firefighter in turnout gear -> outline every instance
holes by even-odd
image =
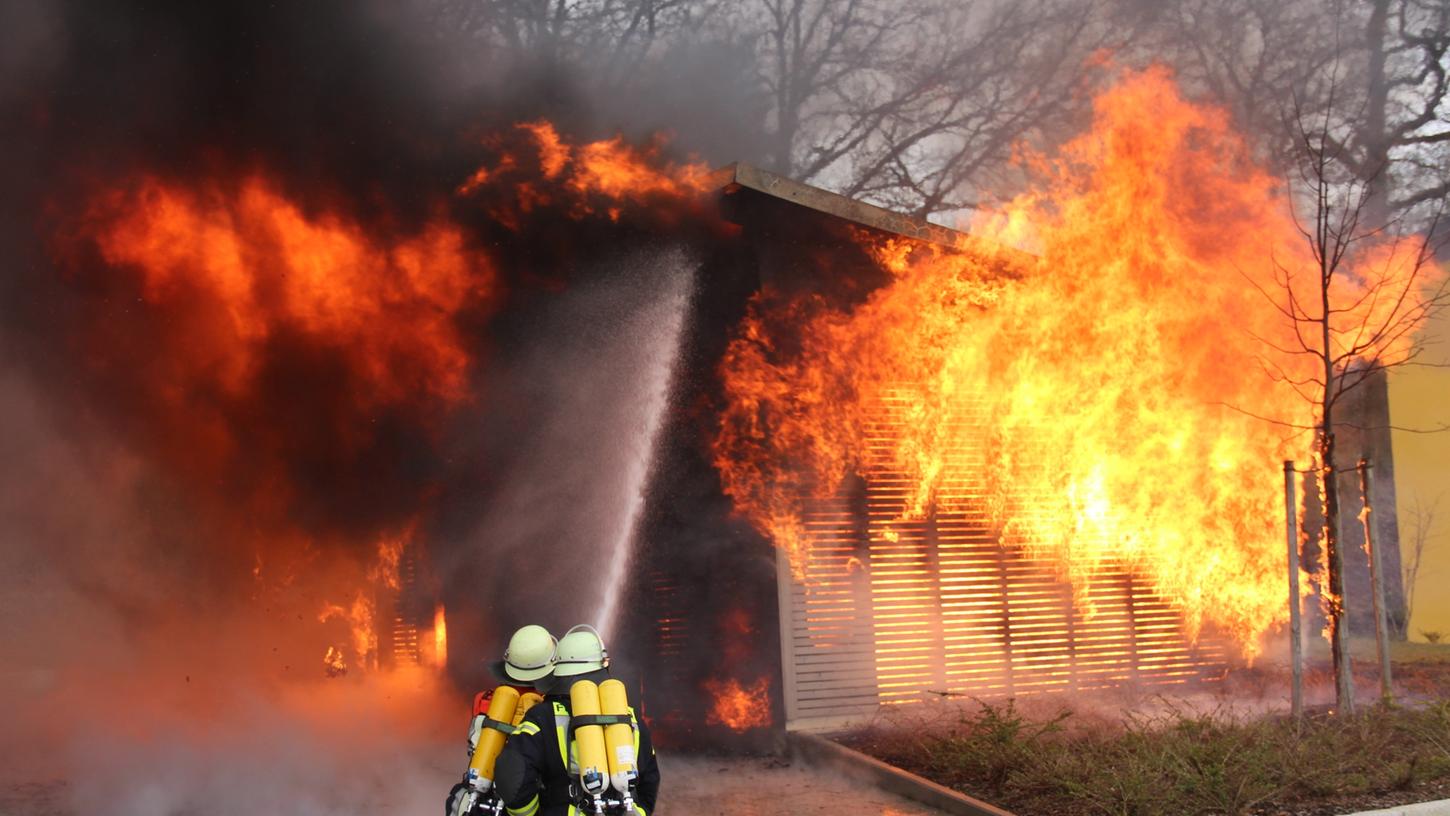
[[[552,674],[558,642],[542,626],[530,625],[516,630],[502,659],[491,664],[490,669],[502,683],[490,693],[481,691],[475,698],[468,739],[470,760],[464,779],[450,791],[445,807],[446,816],[500,816],[504,806],[494,786],[496,760],[506,741],[532,706],[543,699],[534,687]]]
[[[610,678],[607,653],[597,632],[590,626],[577,626],[560,639],[553,676],[547,680],[545,702],[532,708],[500,755],[496,767],[497,790],[511,816],[649,816],[654,812],[660,775],[648,728],[627,702],[622,682]]]

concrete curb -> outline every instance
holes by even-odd
[[[1405,805],[1371,811],[1365,811],[1348,815],[1352,816],[1450,816],[1450,799]]]
[[[792,760],[815,766],[834,766],[850,771],[853,777],[865,779],[883,790],[937,809],[952,816],[1015,816],[1009,812],[972,798],[953,790],[816,735],[802,732],[788,732],[786,738]]]

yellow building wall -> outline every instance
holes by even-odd
[[[1450,642],[1450,432],[1420,434],[1396,429],[1392,437],[1402,558],[1410,557],[1415,526],[1414,510],[1417,497],[1424,506],[1440,497],[1439,506],[1427,540],[1415,590],[1409,630],[1411,640],[1422,640],[1423,631],[1441,631]],[[1421,429],[1441,427],[1450,423],[1450,368],[1408,367],[1392,371],[1389,382],[1391,419],[1396,426]],[[1432,341],[1422,361],[1450,366],[1450,312],[1440,314],[1422,335]]]

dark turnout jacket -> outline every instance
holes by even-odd
[[[563,758],[567,755],[577,756],[577,751],[561,753],[559,735],[561,729],[568,741],[567,719],[571,700],[567,694],[552,695],[530,709],[518,729],[508,740],[496,763],[495,779],[498,791],[510,816],[590,816],[575,809],[570,798],[571,775]],[[653,814],[660,782],[660,775],[648,728],[642,718],[634,717],[638,740],[637,764],[638,782],[635,796],[636,816]]]

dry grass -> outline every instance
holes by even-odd
[[[1316,715],[1297,728],[1288,718],[1181,709],[1166,701],[1152,714],[1127,716],[1119,722],[1090,721],[1066,710],[1025,714],[1012,701],[963,707],[954,720],[926,729],[874,728],[854,734],[845,741],[887,761],[1023,814],[1138,816],[1157,814],[1232,814],[1310,812],[1301,806],[1318,802],[1378,801],[1373,797],[1389,793],[1413,800],[1415,787],[1450,780],[1450,699],[1434,703],[1403,707],[1373,707],[1354,717]]]
[[[1396,666],[1412,664],[1433,664],[1450,663],[1450,644],[1444,643],[1401,641],[1391,643],[1391,659]],[[1375,647],[1373,640],[1354,638],[1351,642],[1351,654],[1356,659],[1372,659]]]

